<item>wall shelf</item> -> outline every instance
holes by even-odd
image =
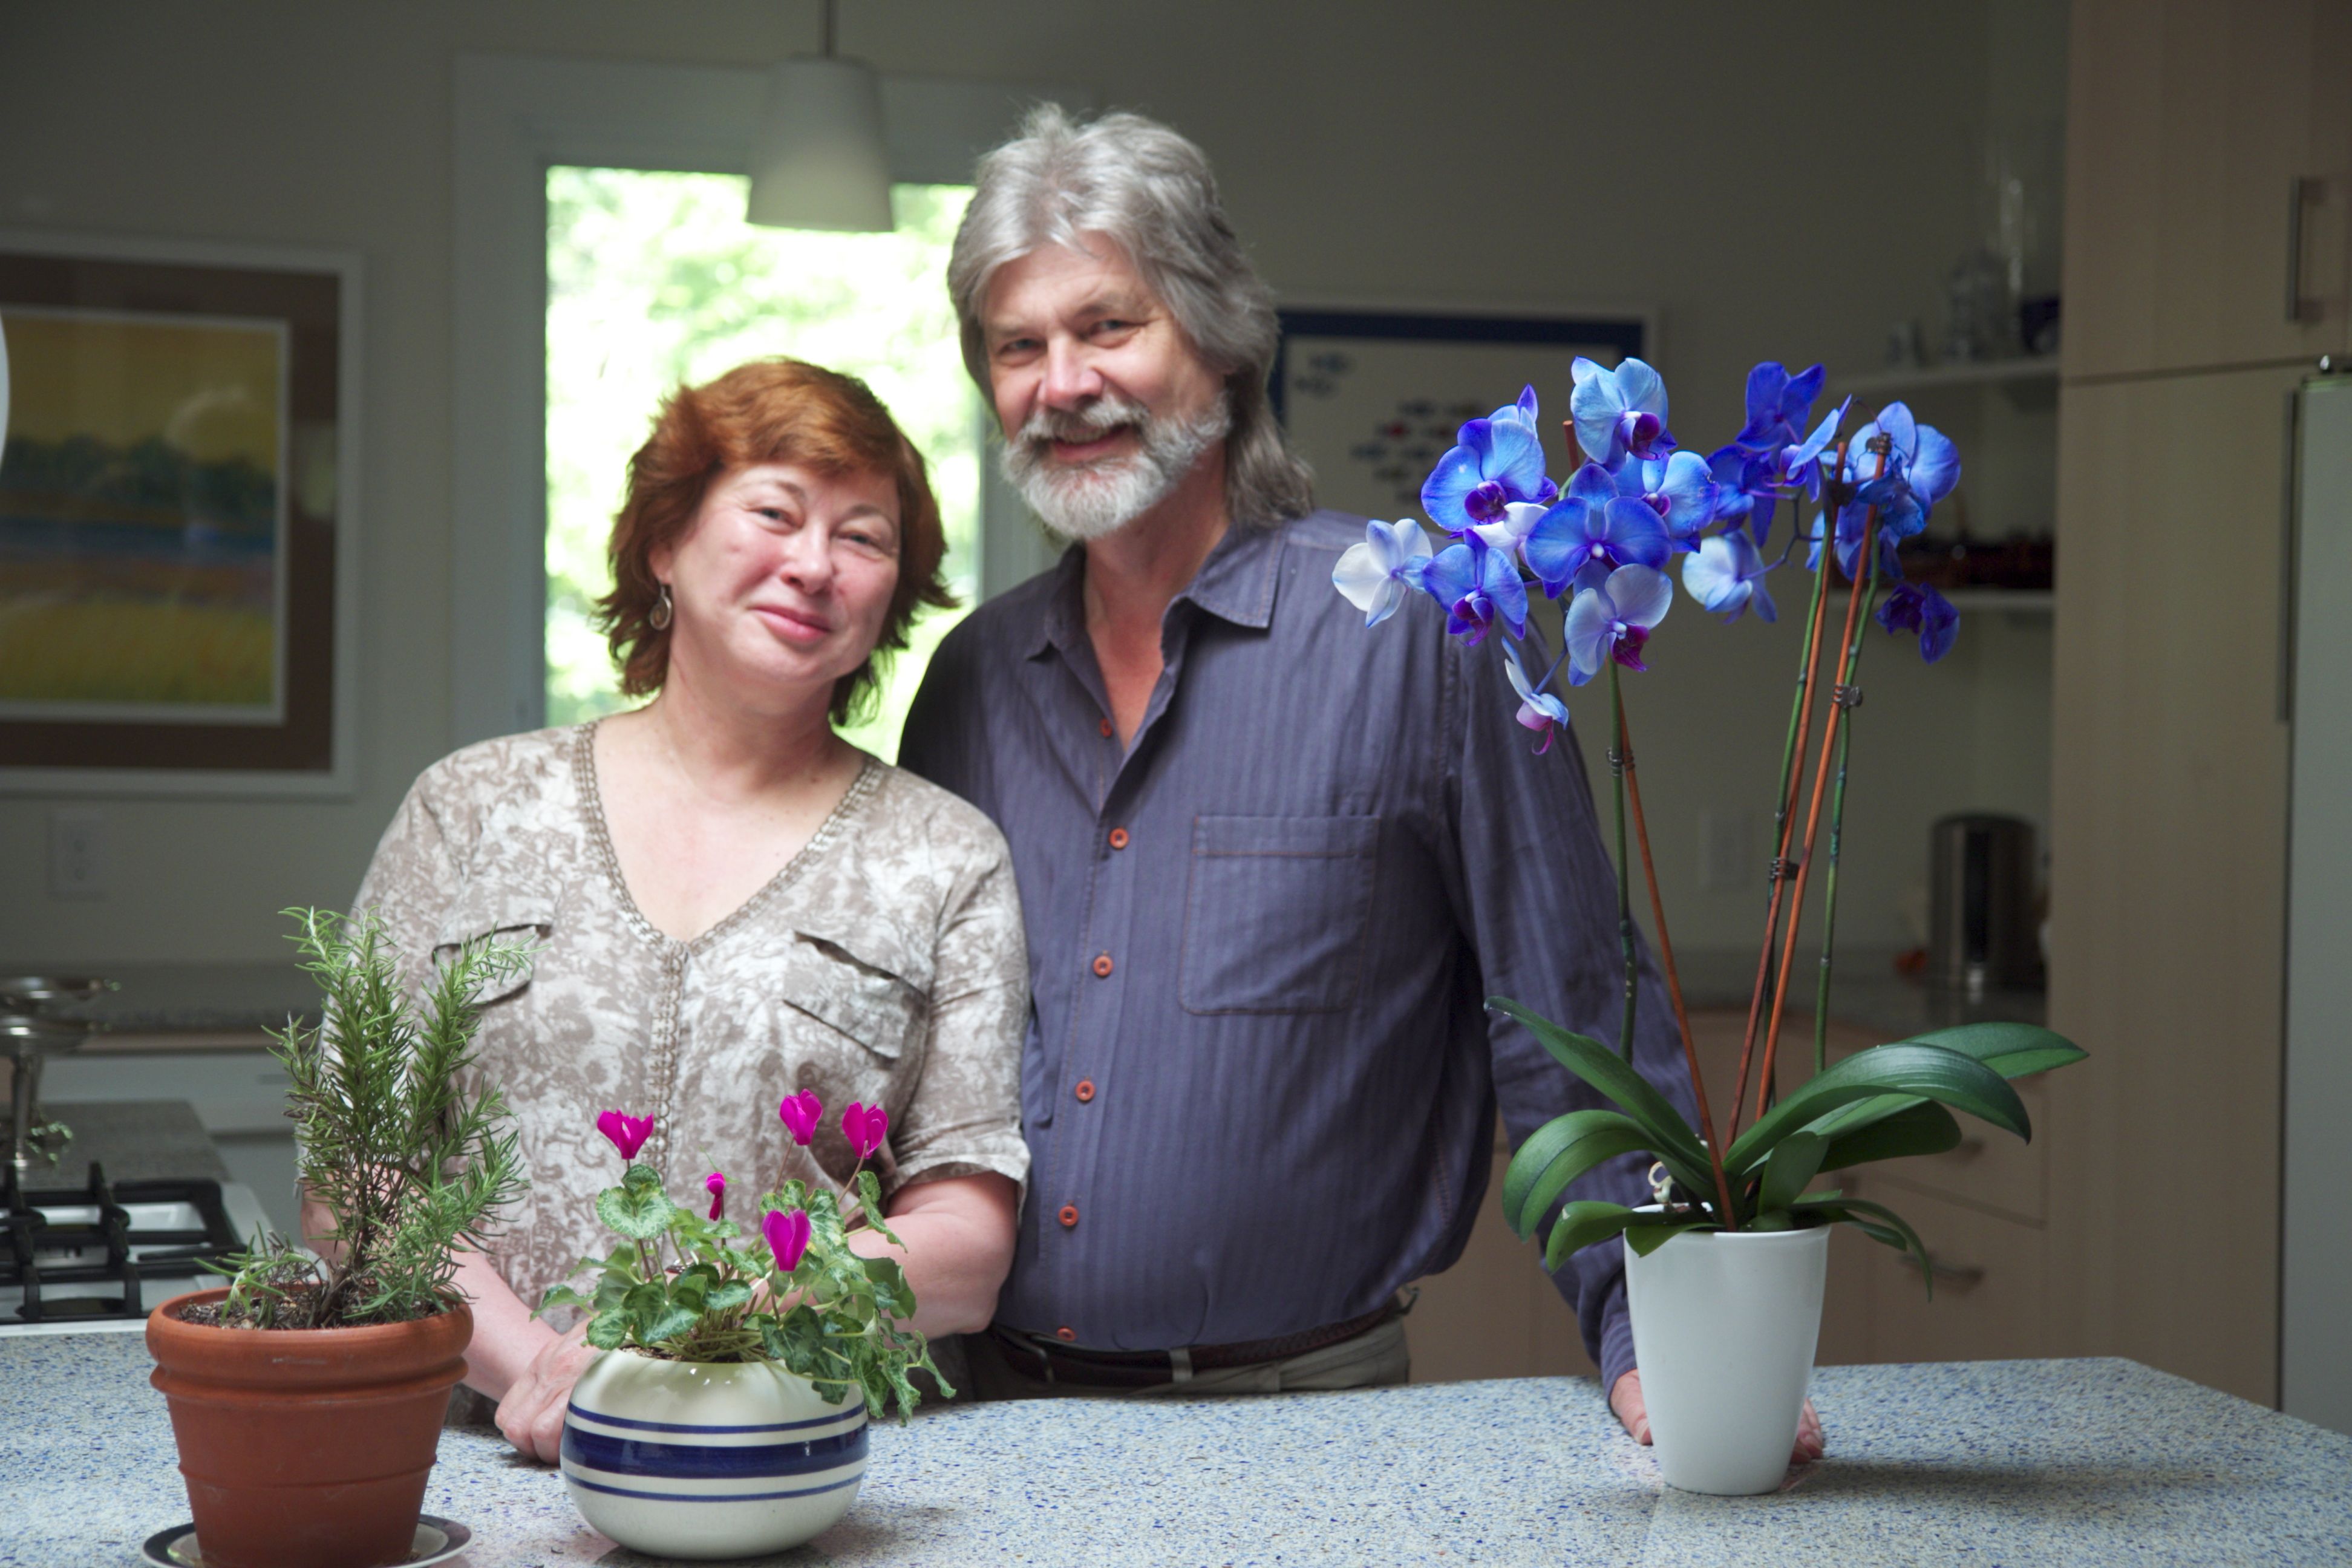
[[[1987,610],[2049,614],[2054,609],[2054,590],[1979,588],[1948,590],[1945,597],[1960,611]]]

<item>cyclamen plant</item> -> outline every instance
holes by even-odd
[[[1891,632],[1913,632],[1930,663],[1954,646],[1958,612],[1933,586],[1905,582],[1900,550],[1959,480],[1954,443],[1895,402],[1842,440],[1850,398],[1813,423],[1824,372],[1764,362],[1748,374],[1742,429],[1705,459],[1677,447],[1663,378],[1638,358],[1609,367],[1577,359],[1566,436],[1581,460],[1563,485],[1546,476],[1536,391],[1463,427],[1421,491],[1424,510],[1452,542],[1436,550],[1415,521],[1374,521],[1336,565],[1333,584],[1377,626],[1417,590],[1445,608],[1447,634],[1475,646],[1499,625],[1517,722],[1544,737],[1570,720],[1559,672],[1571,689],[1608,672],[1623,1006],[1617,1054],[1498,996],[1488,1005],[1523,1022],[1553,1057],[1618,1108],[1570,1112],[1536,1131],[1513,1155],[1502,1194],[1507,1220],[1526,1238],[1577,1178],[1613,1157],[1647,1152],[1660,1204],[1646,1211],[1588,1200],[1566,1203],[1549,1228],[1544,1265],[1618,1235],[1644,1255],[1683,1229],[1773,1230],[1843,1222],[1917,1257],[1932,1293],[1926,1249],[1912,1227],[1884,1205],[1810,1186],[1821,1173],[1872,1160],[1940,1152],[1960,1142],[1955,1109],[2030,1138],[2027,1111],[2008,1080],[2082,1059],[2083,1051],[2045,1028],[1998,1022],[1948,1028],[1827,1062],[1826,1032],[1841,833],[1865,615]],[[1727,623],[1779,615],[1764,580],[1803,545],[1811,582],[1803,647],[1781,759],[1765,928],[1727,1127],[1719,1140],[1684,1005],[1641,805],[1619,671],[1644,671],[1643,650],[1675,600],[1665,566],[1679,554],[1684,591]],[[1684,1046],[1699,1128],[1631,1067],[1638,980],[1627,835],[1629,818],[1638,843],[1662,967]],[[1817,847],[1826,851],[1811,1076],[1782,1097],[1778,1081],[1780,1032]],[[1825,651],[1837,649],[1801,841],[1795,834]],[[1564,605],[1561,652],[1549,658],[1528,613],[1529,585]],[[1771,557],[1772,527],[1782,502],[1815,515]],[[1842,633],[1825,637],[1832,560],[1848,584]],[[1760,1037],[1753,1125],[1738,1128]]]
[[[851,1103],[839,1122],[858,1161],[848,1184],[856,1206],[846,1217],[833,1194],[795,1178],[755,1200],[760,1220],[751,1233],[725,1215],[729,1183],[719,1170],[703,1177],[709,1207],[701,1215],[669,1199],[658,1171],[635,1158],[652,1133],[655,1119],[604,1110],[596,1124],[625,1162],[620,1184],[599,1194],[596,1212],[625,1243],[607,1258],[583,1258],[573,1273],[594,1268],[600,1278],[590,1294],[563,1283],[548,1290],[538,1311],[568,1305],[590,1312],[586,1338],[591,1346],[690,1362],[774,1362],[812,1383],[830,1404],[844,1403],[854,1386],[877,1412],[895,1395],[902,1420],[921,1400],[908,1374],[922,1367],[953,1395],[933,1363],[924,1336],[908,1326],[918,1304],[897,1260],[856,1253],[848,1239],[861,1226],[901,1246],[884,1220],[878,1178],[866,1163],[887,1137],[889,1118],[882,1107]],[[806,1089],[782,1100],[777,1114],[795,1144],[808,1146],[821,1124],[822,1103]]]

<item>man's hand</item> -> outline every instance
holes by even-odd
[[[559,1459],[562,1428],[571,1390],[583,1371],[600,1352],[584,1343],[585,1321],[541,1347],[499,1403],[495,1418],[501,1432],[520,1453],[541,1463],[553,1464]]]
[[[1609,1405],[1633,1440],[1646,1446],[1653,1441],[1638,1368],[1622,1374],[1610,1393]],[[1806,1464],[1821,1458],[1825,1451],[1825,1441],[1818,1415],[1808,1398],[1803,1406],[1791,1453],[1791,1465]]]

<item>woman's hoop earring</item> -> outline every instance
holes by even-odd
[[[667,630],[671,624],[674,614],[674,608],[670,585],[664,582],[660,586],[659,597],[648,616],[648,623],[655,631]]]

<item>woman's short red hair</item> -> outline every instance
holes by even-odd
[[[873,473],[894,480],[899,507],[898,576],[873,656],[836,683],[829,707],[835,722],[845,721],[877,687],[877,659],[902,648],[919,605],[950,607],[955,601],[940,572],[945,551],[942,524],[923,459],[869,388],[857,378],[793,359],[772,358],[746,363],[700,386],[681,387],[665,399],[649,438],[629,461],[627,492],[607,547],[615,586],[596,604],[626,695],[642,696],[658,690],[667,676],[669,634],[650,622],[661,589],[650,564],[656,551],[680,542],[693,524],[711,481],[723,472],[762,463],[790,463],[826,477]]]

